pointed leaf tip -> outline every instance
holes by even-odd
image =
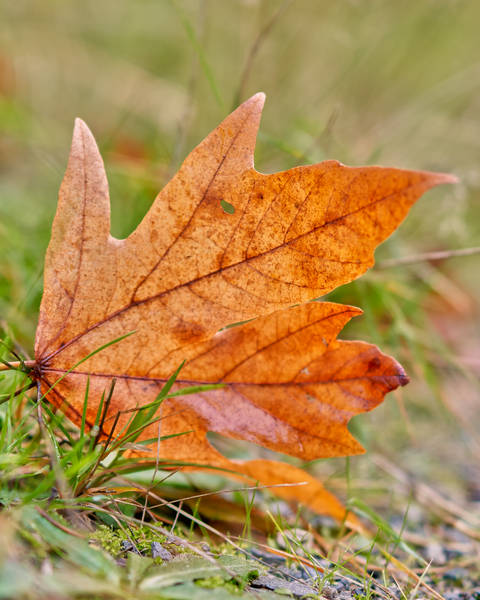
[[[257,101],[258,102],[262,101],[264,102],[266,97],[265,93],[261,92],[258,92],[245,101],[245,103],[253,101]]]
[[[258,102],[260,102],[264,103],[266,98],[266,97],[265,93],[262,92],[258,92],[258,93],[253,96],[252,95],[252,100],[254,99]]]
[[[75,118],[74,131],[73,136],[74,138],[80,135],[89,138],[94,141],[96,146],[95,139],[92,132],[88,126],[83,120],[79,118]]]
[[[251,107],[255,107],[261,112],[264,106],[266,97],[264,92],[259,92],[251,97],[241,104],[240,104],[238,108],[253,106]]]
[[[345,308],[346,308],[352,313],[353,317],[360,316],[364,314],[364,311],[360,308],[348,305],[347,304]]]
[[[435,172],[426,172],[427,177],[431,183],[432,187],[439,185],[452,184],[456,184],[460,181],[458,177],[452,174],[443,173]]]
[[[460,182],[460,178],[453,174],[444,174],[444,179],[443,183],[448,184],[456,184]]]

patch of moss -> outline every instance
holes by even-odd
[[[133,541],[136,547],[141,554],[147,556],[151,556],[151,542],[158,542],[174,555],[183,554],[189,554],[192,552],[183,546],[175,544],[168,540],[167,536],[158,533],[146,526],[138,526],[133,529],[134,537],[128,535],[120,528],[116,529],[106,525],[100,525],[95,532],[91,535],[91,539],[99,543],[104,550],[116,558],[120,556],[124,551],[122,545],[122,541]],[[163,562],[161,558],[155,558],[155,564],[162,564]],[[176,537],[180,537],[179,533],[175,533]]]
[[[195,584],[199,586],[204,588],[211,589],[222,587],[226,589],[230,593],[234,595],[243,595],[244,585],[240,582],[233,580],[226,581],[222,576],[218,575],[212,577],[195,581]]]
[[[104,550],[116,558],[120,554],[121,550],[121,540],[111,528],[106,525],[100,525],[94,533],[90,536],[92,540],[97,541]]]

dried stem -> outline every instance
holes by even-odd
[[[8,362],[8,364],[4,363],[0,363],[0,371],[17,370],[21,369],[22,365],[21,361],[17,361],[13,362]],[[33,368],[35,365],[35,361],[26,361],[22,364],[24,365],[28,368]]]
[[[416,481],[415,478],[398,466],[383,456],[377,454],[371,457],[371,460],[378,466],[383,469],[397,480],[408,486],[414,491],[417,498],[421,503],[426,505],[431,511],[435,512],[435,505],[457,519],[449,519],[447,515],[442,515],[444,519],[462,532],[471,537],[480,540],[480,534],[478,530],[480,522],[476,516],[450,500],[444,497],[429,486],[422,482]],[[458,519],[463,519],[464,523]],[[467,523],[472,527],[466,526]]]
[[[380,262],[375,265],[375,268],[380,269],[384,269],[413,264],[428,261],[442,260],[457,257],[469,256],[473,255],[480,254],[480,247],[473,247],[475,248],[470,248],[447,251],[442,251],[419,254],[395,259],[388,259]]]
[[[188,87],[187,101],[182,115],[179,121],[176,140],[169,167],[167,173],[166,180],[169,181],[174,175],[184,148],[188,133],[192,120],[194,112],[194,100],[198,84],[200,63],[197,53],[193,51],[193,56],[190,77]],[[198,11],[196,31],[196,36],[199,41],[203,38],[207,9],[207,4],[208,0],[201,0]]]
[[[285,0],[283,2],[263,29],[259,32],[250,49],[245,65],[239,86],[234,98],[233,109],[234,109],[239,105],[249,78],[254,60],[266,38],[275,25],[283,15],[293,0]]]

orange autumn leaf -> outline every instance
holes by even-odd
[[[259,93],[237,109],[189,155],[172,181],[161,191],[140,226],[124,241],[110,236],[110,205],[103,163],[92,135],[84,123],[77,120],[68,167],[61,190],[45,265],[45,285],[35,343],[35,375],[48,399],[78,425],[81,420],[88,376],[90,380],[86,423],[92,427],[103,392],[115,376],[117,383],[102,434],[107,436],[117,413],[152,402],[173,372],[186,361],[173,389],[205,383],[223,383],[222,388],[166,400],[162,406],[162,436],[187,431],[192,433],[161,442],[159,457],[231,469],[255,479],[255,462],[240,464],[227,460],[209,444],[205,434],[210,430],[230,438],[246,440],[305,460],[361,453],[363,449],[349,433],[346,424],[352,416],[375,408],[389,391],[408,382],[401,367],[374,346],[360,342],[337,342],[337,333],[359,309],[327,303],[308,302],[360,276],[374,264],[374,249],[397,228],[419,196],[435,185],[456,181],[449,175],[376,167],[349,168],[333,160],[266,176],[253,168],[253,153],[264,97]],[[266,460],[257,462],[260,482],[267,485],[281,473],[298,482],[298,470],[287,464],[273,472]],[[318,510],[328,512],[328,499],[315,503],[301,487],[284,489]],[[87,354],[134,330],[133,335],[101,351],[67,374]],[[331,513],[340,518],[345,509],[331,496]],[[249,323],[216,333],[228,324],[252,319]],[[121,414],[116,432],[127,422],[128,414]],[[156,438],[157,430],[145,431],[143,439]]]

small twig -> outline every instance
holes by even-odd
[[[117,379],[113,377],[110,387],[107,399],[104,407],[103,412],[100,423],[99,424],[99,428],[100,434],[103,430],[103,428],[108,411],[113,395]],[[98,436],[97,438],[97,439],[101,436]],[[111,434],[113,430],[114,429],[112,429]]]
[[[375,269],[386,269],[400,266],[404,266],[421,262],[441,260],[457,257],[470,256],[480,254],[480,247],[473,247],[475,248],[470,248],[447,251],[442,251],[425,253],[394,259],[389,259],[381,261],[375,265]]]
[[[252,45],[248,54],[247,58],[239,86],[234,98],[233,109],[234,109],[239,105],[244,93],[245,88],[251,71],[254,60],[266,38],[277,22],[283,15],[293,0],[285,0],[283,2],[263,29],[259,32]]]
[[[24,366],[28,368],[32,368],[36,365],[35,361],[16,361],[14,362],[3,362],[3,364],[0,364],[0,371],[15,370],[21,370],[22,366]]]
[[[115,419],[107,438],[106,443],[105,441],[104,449],[102,453],[102,459],[106,454],[111,441],[117,426],[121,413],[121,411],[118,411],[115,417]]]
[[[175,516],[174,521],[171,528],[171,532],[173,532],[175,527],[178,520],[179,514],[181,513],[177,512]],[[179,508],[182,509],[183,503],[183,499],[180,503]]]

